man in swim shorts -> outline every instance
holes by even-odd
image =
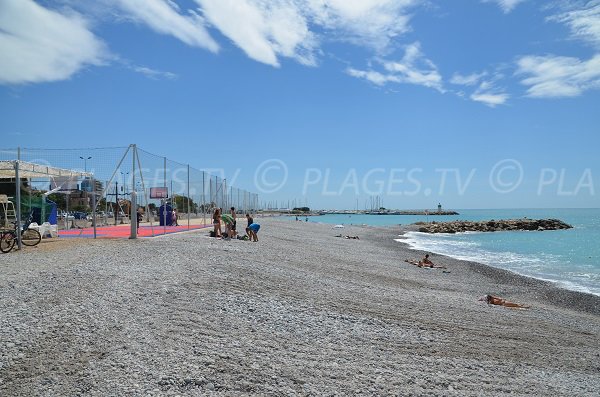
[[[259,241],[258,240],[257,234],[260,229],[260,225],[256,223],[252,223],[246,228],[246,232],[251,240],[255,242]]]

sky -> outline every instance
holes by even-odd
[[[146,151],[222,176],[235,186],[258,193],[262,202],[287,206],[288,202],[319,208],[366,208],[377,195],[383,207],[405,209],[436,208],[439,202],[446,208],[518,208],[599,207],[600,175],[600,1],[466,0],[151,0],[1,0],[0,11],[0,148],[81,148],[82,157],[88,148],[137,145]],[[100,159],[96,156],[85,167],[100,168]]]

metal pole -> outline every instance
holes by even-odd
[[[70,229],[69,220],[69,201],[71,192],[69,191],[68,190],[65,194],[66,198],[66,204],[65,223],[65,229],[69,230]]]
[[[91,178],[92,188],[92,206],[93,210],[92,217],[93,229],[94,239],[98,238],[97,237],[97,229],[96,208],[96,199],[95,178],[93,177]]]
[[[209,204],[211,204],[211,209],[212,207],[213,197],[213,193],[212,178],[209,177]]]
[[[163,209],[162,213],[163,217],[163,234],[167,235],[166,234],[166,207],[167,199],[165,198],[166,199],[162,200],[163,204]],[[164,162],[163,164],[164,182],[164,186],[166,192],[167,186],[167,179],[166,175],[167,171],[166,170],[167,158],[165,157],[163,158]],[[169,196],[167,193],[167,197]]]
[[[42,224],[45,222],[46,216],[46,212],[45,210],[46,206],[46,196],[44,195],[42,195],[42,203],[41,214],[41,218],[40,220]]]
[[[115,180],[115,207],[114,211],[115,219],[115,226],[117,226],[117,221],[119,213],[118,194],[118,181]]]
[[[227,187],[227,182],[225,178],[224,180],[224,206],[225,208],[229,208],[230,207],[229,202],[230,202],[230,198],[229,191]]]
[[[205,174],[203,170],[202,173],[202,203],[203,221],[203,225],[206,225],[206,209],[205,190]]]
[[[105,188],[103,188],[103,193],[102,195],[105,201],[105,205],[104,218],[103,225],[108,225],[108,196],[109,194],[107,189],[109,188],[109,181],[106,181]]]
[[[224,209],[229,208],[228,202],[229,200],[229,194],[228,194],[226,178],[223,181],[224,185],[223,186],[223,199],[224,203],[223,207]]]
[[[153,218],[154,217],[150,218],[150,210],[148,196],[143,175],[143,169],[140,161],[139,154],[136,146],[136,158],[138,169],[140,173],[141,185],[144,199],[146,215],[147,218],[150,222],[152,237],[154,237],[154,233]],[[136,215],[136,221],[137,219],[137,213]]]
[[[187,168],[187,213],[188,231],[190,228],[190,180],[190,166],[188,163]]]
[[[20,155],[20,148],[18,148],[18,160],[14,163],[15,171],[15,185],[16,189],[17,217],[16,233],[17,237],[18,249],[20,250],[22,249],[21,234],[21,197],[20,190],[21,188],[19,171]]]
[[[132,186],[130,202],[130,239],[137,239],[137,197],[135,181],[136,163],[136,156],[137,150],[135,144],[131,144],[132,152]]]

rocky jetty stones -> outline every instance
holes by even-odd
[[[432,222],[432,224],[420,225],[419,232],[430,233],[455,233],[471,231],[478,232],[513,231],[540,231],[549,230],[570,229],[572,226],[558,219],[532,219],[525,218],[521,219],[499,220],[479,221],[480,222],[471,221]]]

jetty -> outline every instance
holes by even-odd
[[[417,231],[427,233],[448,233],[473,232],[517,231],[542,231],[551,230],[572,229],[571,225],[557,219],[532,219],[524,218],[522,219],[496,220],[482,221],[478,222],[470,221],[434,222],[426,224],[419,223],[415,224],[421,227]]]

